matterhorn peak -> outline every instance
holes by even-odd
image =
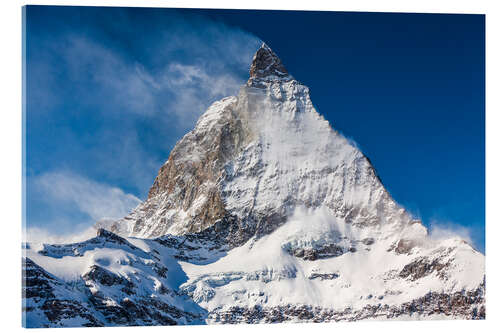
[[[273,51],[266,43],[262,43],[261,47],[257,51],[254,56],[252,62],[250,69],[250,80],[255,79],[267,81],[268,80],[289,80],[293,79],[286,69],[281,61],[278,57]]]

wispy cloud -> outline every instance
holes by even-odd
[[[156,108],[154,90],[150,82],[141,73],[137,63],[128,63],[124,57],[107,46],[81,35],[69,35],[64,38],[66,46],[62,51],[63,58],[66,63],[71,81],[77,86],[79,82],[83,83],[82,88],[75,91],[81,98],[81,103],[96,103],[102,111],[132,112],[144,115],[152,114]],[[114,108],[101,108],[103,99],[108,101],[104,105],[112,104]],[[93,89],[88,89],[90,83],[94,84]]]
[[[209,75],[203,66],[187,65],[179,63],[174,63],[169,65],[162,77],[161,86],[171,91],[175,92],[173,102],[170,106],[170,112],[174,113],[181,124],[186,125],[192,125],[211,102],[226,96],[234,95],[242,84],[242,80],[232,73],[219,73],[216,75]]]
[[[473,231],[469,228],[463,226],[449,221],[439,221],[434,219],[430,221],[429,232],[429,237],[434,240],[441,240],[453,238],[459,238],[464,240],[476,248],[476,245],[473,239]]]
[[[65,244],[79,242],[84,241],[91,238],[95,236],[97,230],[92,226],[90,227],[80,227],[71,232],[61,233],[57,233],[57,231],[49,230],[45,228],[37,227],[30,227],[23,231],[23,242],[37,243],[56,244]]]
[[[141,202],[136,196],[125,192],[119,188],[100,183],[69,172],[52,172],[43,174],[36,179],[35,184],[40,187],[41,192],[45,195],[47,200],[50,200],[52,205],[61,205],[70,204],[75,206],[79,211],[88,215],[92,220],[97,221],[103,219],[114,219],[122,217],[127,214]]]
[[[29,60],[29,68],[33,70],[32,80],[37,83],[32,95],[38,106],[45,106],[49,108],[62,104],[69,99],[78,99],[77,109],[86,104],[104,115],[112,113],[133,113],[139,115],[153,117],[157,120],[182,123],[183,129],[191,127],[199,115],[215,100],[236,93],[245,80],[252,56],[260,43],[259,39],[249,33],[198,17],[192,23],[181,17],[175,17],[176,25],[168,27],[170,31],[152,32],[147,37],[150,42],[147,55],[136,57],[128,50],[118,47],[105,37],[93,37],[86,32],[71,31],[42,39],[38,46],[40,56]],[[141,43],[131,40],[132,47],[145,47]],[[132,21],[122,24],[134,25]]]

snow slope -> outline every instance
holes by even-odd
[[[449,239],[438,244],[427,238],[420,239],[421,243],[405,254],[389,251],[398,237],[381,237],[363,242],[363,235],[350,234],[350,239],[346,240],[339,231],[345,227],[345,223],[332,219],[327,213],[319,211],[308,214],[303,212],[297,214],[287,223],[271,234],[232,250],[224,257],[210,265],[199,265],[191,263],[181,263],[183,269],[190,278],[181,288],[188,291],[195,301],[210,312],[225,312],[236,306],[251,308],[256,306],[271,308],[283,305],[309,305],[326,309],[343,310],[348,307],[355,313],[369,305],[398,306],[406,302],[424,297],[430,293],[447,294],[461,293],[466,290],[476,290],[483,282],[484,262],[481,254],[460,239]],[[313,260],[305,260],[290,254],[289,247],[316,248],[334,242],[356,251],[347,250],[344,254]],[[421,272],[410,267],[416,262],[418,267],[419,259],[430,264],[434,262],[435,268],[427,267]],[[213,296],[203,298],[195,297],[201,294],[208,294]]]

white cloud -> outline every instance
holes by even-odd
[[[227,59],[219,59],[213,56],[209,61],[202,60],[189,64],[165,60],[163,64],[152,71],[142,63],[125,58],[124,54],[116,51],[105,45],[83,36],[71,35],[65,37],[65,46],[62,56],[69,71],[70,80],[75,84],[75,92],[79,97],[80,103],[92,105],[102,112],[129,112],[142,116],[153,117],[162,122],[174,120],[178,128],[183,130],[190,129],[198,118],[210,104],[219,99],[236,93],[246,79],[232,66],[227,66]],[[256,51],[257,38],[238,32],[232,38],[244,38],[253,42],[245,46],[239,41],[227,40],[226,53],[234,53],[233,61],[238,63],[244,59],[248,62],[244,66],[249,67],[250,56]],[[182,49],[182,45],[168,45],[170,50]],[[198,41],[201,49],[207,46]],[[219,41],[218,49],[225,49]],[[77,88],[80,84],[84,88]],[[90,86],[92,90],[85,89]]]
[[[229,39],[219,40],[231,29],[223,28],[212,32],[217,42],[217,49],[210,48],[207,43],[190,36],[193,40],[184,43],[168,40],[164,48],[173,51],[185,49],[187,44],[192,49],[210,49],[210,59],[196,60],[190,64],[181,63],[177,61],[165,59],[162,65],[150,70],[142,63],[126,58],[124,54],[106,45],[82,35],[67,35],[52,42],[50,46],[59,52],[67,69],[68,78],[74,85],[74,91],[79,97],[80,103],[96,104],[95,107],[103,112],[130,112],[145,116],[163,117],[167,114],[174,117],[187,129],[209,105],[217,99],[235,94],[246,79],[234,68],[249,67],[249,62],[260,41],[255,37],[239,31],[233,31],[229,34],[234,40]],[[225,58],[221,59],[217,56],[223,49]],[[42,86],[38,90],[51,90]],[[61,52],[60,43],[65,45]],[[109,107],[103,107],[104,102]],[[232,67],[228,59],[233,62]]]
[[[84,241],[91,238],[95,236],[97,231],[95,227],[80,228],[70,233],[57,234],[55,231],[49,231],[48,229],[37,227],[29,227],[23,231],[23,242],[35,243],[58,244],[63,244],[74,243]]]
[[[447,221],[443,221],[431,220],[429,230],[429,238],[436,240],[441,240],[453,238],[460,238],[464,240],[470,244],[474,246],[474,243],[472,239],[472,233],[470,229],[460,225]]]
[[[92,220],[97,221],[103,219],[115,219],[120,218],[126,215],[141,202],[136,196],[126,193],[121,189],[97,182],[75,174],[67,172],[48,172],[40,176],[36,179],[35,183],[46,197],[45,200],[50,200],[52,205],[59,205],[71,204],[75,205],[78,210],[88,215]]]
[[[172,63],[167,67],[162,75],[159,79],[161,87],[170,91],[175,98],[168,107],[168,111],[175,114],[177,119],[183,126],[188,127],[193,125],[196,120],[205,110],[211,103],[221,98],[236,94],[239,88],[243,83],[241,78],[231,72],[214,74],[208,74],[205,68],[200,65],[186,65],[179,63]]]

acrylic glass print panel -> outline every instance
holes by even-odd
[[[23,325],[29,327],[176,325],[393,320],[485,319],[484,223],[485,219],[484,92],[484,16],[427,14],[137,8],[28,6],[23,9],[24,103],[24,158]]]

